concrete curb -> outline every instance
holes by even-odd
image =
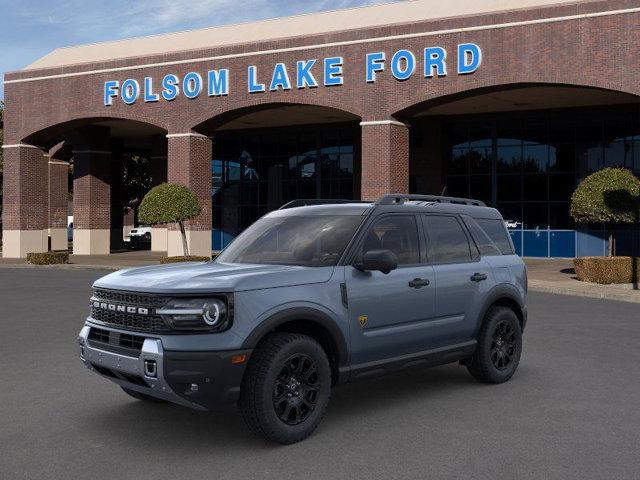
[[[615,288],[617,287],[587,285],[565,286],[552,282],[548,282],[533,280],[529,280],[529,291],[567,295],[592,298],[607,300],[620,301],[632,303],[640,303],[640,291],[620,291],[600,290],[599,287],[606,288]],[[598,288],[598,291],[590,289]]]

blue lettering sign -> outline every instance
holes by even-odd
[[[187,98],[192,99],[197,98],[200,94],[202,90],[202,79],[201,75],[195,72],[188,72],[183,79],[182,86],[184,94]]]
[[[473,43],[458,44],[458,74],[467,74],[475,72],[481,64],[482,60],[482,55],[480,47]]]
[[[317,60],[312,58],[311,60],[299,61],[296,64],[296,83],[298,90],[306,87],[313,88],[318,87],[318,84],[316,80],[311,71]]]
[[[159,94],[153,92],[153,79],[150,77],[145,77],[144,82],[144,102],[155,102],[159,101]]]
[[[272,79],[270,85],[270,91],[275,91],[281,88],[284,90],[290,90],[291,86],[286,67],[285,63],[277,63],[274,68]]]
[[[377,52],[375,53],[370,53],[366,55],[366,81],[370,83],[376,81],[376,72],[380,72],[384,71],[385,67],[384,63],[387,55],[383,52]]]
[[[324,85],[327,86],[342,85],[343,83],[342,70],[343,72],[343,57],[330,57],[324,59]]]
[[[179,93],[179,89],[178,85],[179,81],[177,76],[173,74],[169,74],[163,78],[162,85],[163,89],[161,94],[163,98],[168,101],[172,101],[177,97]]]
[[[414,73],[416,62],[414,54],[408,50],[398,50],[393,56],[391,60],[391,71],[393,76],[398,80],[407,80]]]
[[[438,77],[447,75],[446,64],[445,62],[446,58],[446,50],[441,47],[430,47],[424,49],[424,77],[433,77],[434,68]]]
[[[248,66],[248,93],[257,93],[265,91],[265,85],[261,83],[257,83],[257,66]]]
[[[129,104],[135,103],[139,96],[140,92],[140,86],[137,80],[133,79],[127,79],[122,83],[121,94],[122,99],[124,103]]]
[[[118,93],[119,81],[108,81],[104,83],[104,106],[111,106],[113,103],[113,98],[117,97]]]
[[[229,69],[222,69],[220,70],[210,70],[208,73],[208,96],[223,96],[228,95],[229,91]]]

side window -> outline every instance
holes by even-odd
[[[428,252],[430,263],[457,263],[470,262],[472,258],[469,242],[466,234],[456,217],[450,216],[425,215],[423,218],[425,229],[428,239]]]
[[[473,218],[463,215],[462,217],[464,222],[469,230],[474,241],[482,256],[497,256],[502,255],[501,250],[496,246],[494,242],[483,229],[478,224]]]
[[[509,255],[514,253],[504,221],[499,219],[475,219],[479,226],[484,230],[501,252],[503,255]]]
[[[398,258],[398,264],[402,265],[415,264],[420,263],[419,244],[416,222],[414,216],[398,216],[394,215],[385,217],[375,222],[365,235],[364,241],[360,255],[361,256],[368,251],[383,249],[392,251]]]

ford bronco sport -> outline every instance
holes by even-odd
[[[80,357],[90,370],[112,381],[135,399],[170,402],[205,411],[236,400],[249,429],[259,435],[284,444],[300,441],[311,434],[324,416],[332,385],[410,366],[459,362],[480,382],[499,383],[507,381],[518,367],[527,312],[525,301],[527,285],[525,265],[515,253],[508,231],[498,211],[478,201],[446,197],[407,195],[388,195],[373,203],[295,201],[262,217],[242,233],[212,262],[152,266],[118,271],[95,281],[89,316],[79,335]]]

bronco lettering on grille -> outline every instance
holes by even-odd
[[[149,315],[149,308],[121,305],[97,301],[93,300],[92,305],[96,309],[115,311],[125,313],[137,314],[142,315]]]

